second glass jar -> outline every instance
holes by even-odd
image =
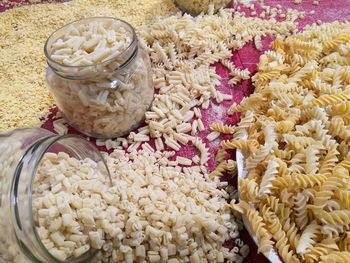
[[[149,108],[153,100],[154,92],[150,60],[146,51],[139,47],[138,40],[133,28],[127,23],[121,20],[105,17],[94,17],[80,20],[67,25],[53,33],[46,42],[44,51],[47,59],[48,66],[46,78],[56,103],[65,118],[70,125],[79,131],[89,136],[100,138],[112,138],[124,135],[140,125],[144,118],[144,114]],[[131,44],[122,52],[113,58],[93,65],[83,66],[62,65],[51,58],[52,50],[52,44],[73,27],[92,22],[108,23],[117,23],[132,35]]]
[[[174,0],[175,4],[184,12],[194,15],[197,15],[203,12],[208,12],[209,6],[210,5],[212,4],[214,8],[214,11],[216,11],[223,7],[227,6],[231,0]]]

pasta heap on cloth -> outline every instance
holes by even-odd
[[[234,111],[243,113],[243,117],[233,135],[233,140],[221,142],[224,149],[241,149],[246,157],[245,166],[248,178],[240,180],[240,203],[231,205],[245,215],[258,239],[260,252],[267,254],[271,248],[276,249],[284,262],[349,262],[350,256],[350,156],[349,152],[350,130],[350,66],[350,23],[335,23],[306,27],[305,31],[285,39],[276,39],[272,44],[273,51],[267,51],[261,57],[258,67],[259,71],[253,78],[256,89],[255,93],[241,102]]]
[[[147,148],[143,151],[127,153],[123,150],[115,150],[111,155],[105,155],[113,183],[111,188],[106,181],[107,175],[100,172],[101,164],[88,159],[80,161],[63,153],[55,154],[49,153],[45,155],[38,169],[33,189],[33,200],[34,218],[37,223],[37,231],[43,243],[53,256],[62,261],[80,256],[92,248],[100,250],[92,262],[96,263],[109,262],[117,263],[148,262],[167,262],[171,263],[192,262],[242,262],[249,251],[248,246],[242,243],[239,250],[231,250],[223,247],[224,242],[236,237],[242,225],[237,223],[236,213],[230,208],[227,202],[229,195],[223,188],[228,183],[217,180],[209,180],[201,171],[199,166],[185,167],[161,165],[161,160],[173,157],[174,152],[156,152]],[[9,253],[5,258],[10,262],[18,262],[20,256]]]
[[[207,14],[202,14],[196,17],[178,14],[158,21],[152,24],[138,28],[138,36],[142,47],[147,51],[151,58],[155,87],[160,92],[155,97],[151,108],[146,114],[147,129],[151,138],[155,139],[156,149],[162,151],[166,145],[177,152],[191,140],[201,153],[200,165],[205,165],[209,158],[206,147],[200,139],[193,137],[200,131],[204,131],[205,127],[201,119],[201,109],[208,109],[212,98],[217,103],[227,100],[232,100],[232,94],[223,94],[215,88],[221,84],[221,77],[216,73],[216,69],[213,64],[219,62],[229,69],[231,78],[229,84],[233,86],[244,79],[249,79],[250,72],[246,69],[238,69],[230,60],[232,53],[231,49],[235,50],[241,48],[255,37],[265,35],[289,35],[297,29],[293,21],[277,22],[273,20],[264,20],[257,18],[245,17],[241,12],[235,12],[232,18],[233,9],[221,9],[214,16],[214,9],[212,5]],[[129,138],[132,143],[131,149],[135,149],[140,146],[141,142],[135,139],[134,133]]]

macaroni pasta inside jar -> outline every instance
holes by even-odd
[[[111,138],[125,135],[140,124],[144,119],[144,114],[152,103],[154,92],[150,62],[147,52],[139,47],[138,40],[132,27],[127,23],[121,20],[105,17],[83,19],[69,24],[53,33],[48,39],[45,45],[45,53],[48,65],[46,77],[50,89],[57,105],[69,124],[76,129],[89,136],[100,138]]]

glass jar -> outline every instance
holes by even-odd
[[[145,113],[149,108],[153,100],[154,92],[150,60],[146,51],[139,46],[137,37],[132,26],[121,20],[105,17],[81,19],[59,29],[50,36],[45,45],[45,53],[48,65],[46,76],[51,92],[62,114],[70,125],[86,135],[98,138],[111,138],[125,135],[137,127],[144,121]],[[105,23],[118,23],[118,26],[123,27],[132,37],[130,45],[122,52],[111,59],[87,66],[71,66],[60,64],[51,58],[52,50],[52,44],[64,35],[73,26],[85,25],[92,22]]]
[[[79,160],[89,158],[100,164],[101,171],[109,177],[109,172],[101,154],[91,143],[76,135],[70,135],[58,136],[46,130],[37,128],[31,129],[19,129],[0,135],[0,234],[0,262],[5,263],[26,263],[30,262],[45,263],[58,263],[60,262],[49,253],[41,241],[37,232],[32,209],[32,200],[33,180],[35,176],[37,168],[44,154],[50,152],[54,153],[63,152]],[[79,258],[66,260],[65,262],[79,263],[77,262],[89,262],[94,255],[96,251],[90,250]]]
[[[175,3],[179,8],[182,11],[193,15],[197,15],[203,12],[208,12],[209,6],[210,4],[214,5],[214,12],[215,12],[220,9],[220,8],[225,7],[229,4],[231,0],[174,0]]]

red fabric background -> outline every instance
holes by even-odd
[[[319,19],[324,22],[328,22],[336,20],[350,20],[350,0],[319,0],[320,3],[317,7],[312,4],[313,0],[303,0],[303,4],[295,5],[293,0],[265,0],[266,4],[273,6],[280,4],[286,8],[290,7],[301,10],[308,11],[304,20],[299,20],[299,29],[306,25],[314,22]],[[211,123],[220,121],[229,124],[236,124],[239,120],[239,115],[229,116],[226,113],[227,108],[231,105],[231,102],[225,102],[220,105],[213,103],[208,110],[202,112],[203,116],[203,123],[207,128]],[[224,93],[228,94],[232,94],[235,102],[239,103],[244,96],[247,96],[253,92],[253,87],[250,82],[246,81],[240,85],[230,88],[227,84],[229,78],[227,70],[220,65],[217,65],[217,72],[222,78],[222,84],[218,89]],[[256,65],[259,59],[261,53],[255,49],[252,43],[250,43],[237,52],[233,52],[232,59],[236,66],[243,68],[247,68],[252,72],[256,72]],[[251,247],[251,252],[245,262],[269,262],[261,255],[257,254],[256,247],[250,238],[246,231],[242,231],[241,238]],[[193,147],[189,145],[183,148],[178,154],[182,156],[191,157],[196,153]],[[219,140],[207,144],[210,146],[210,153],[214,156],[218,149],[219,144]],[[264,38],[264,50],[268,49],[269,44],[273,38]],[[51,118],[42,126],[53,131]],[[207,131],[199,133],[200,137],[205,138],[209,132]],[[9,0],[10,4],[15,2],[26,3],[26,1],[20,0]],[[214,167],[213,158],[208,165],[211,171]],[[6,8],[0,3],[0,12],[4,12]],[[315,15],[309,15],[308,12],[315,9]],[[242,9],[249,14],[250,10]],[[99,150],[105,150],[102,146]],[[70,132],[77,133],[71,129]],[[58,109],[53,109],[54,113]],[[231,153],[233,158],[233,153]]]

